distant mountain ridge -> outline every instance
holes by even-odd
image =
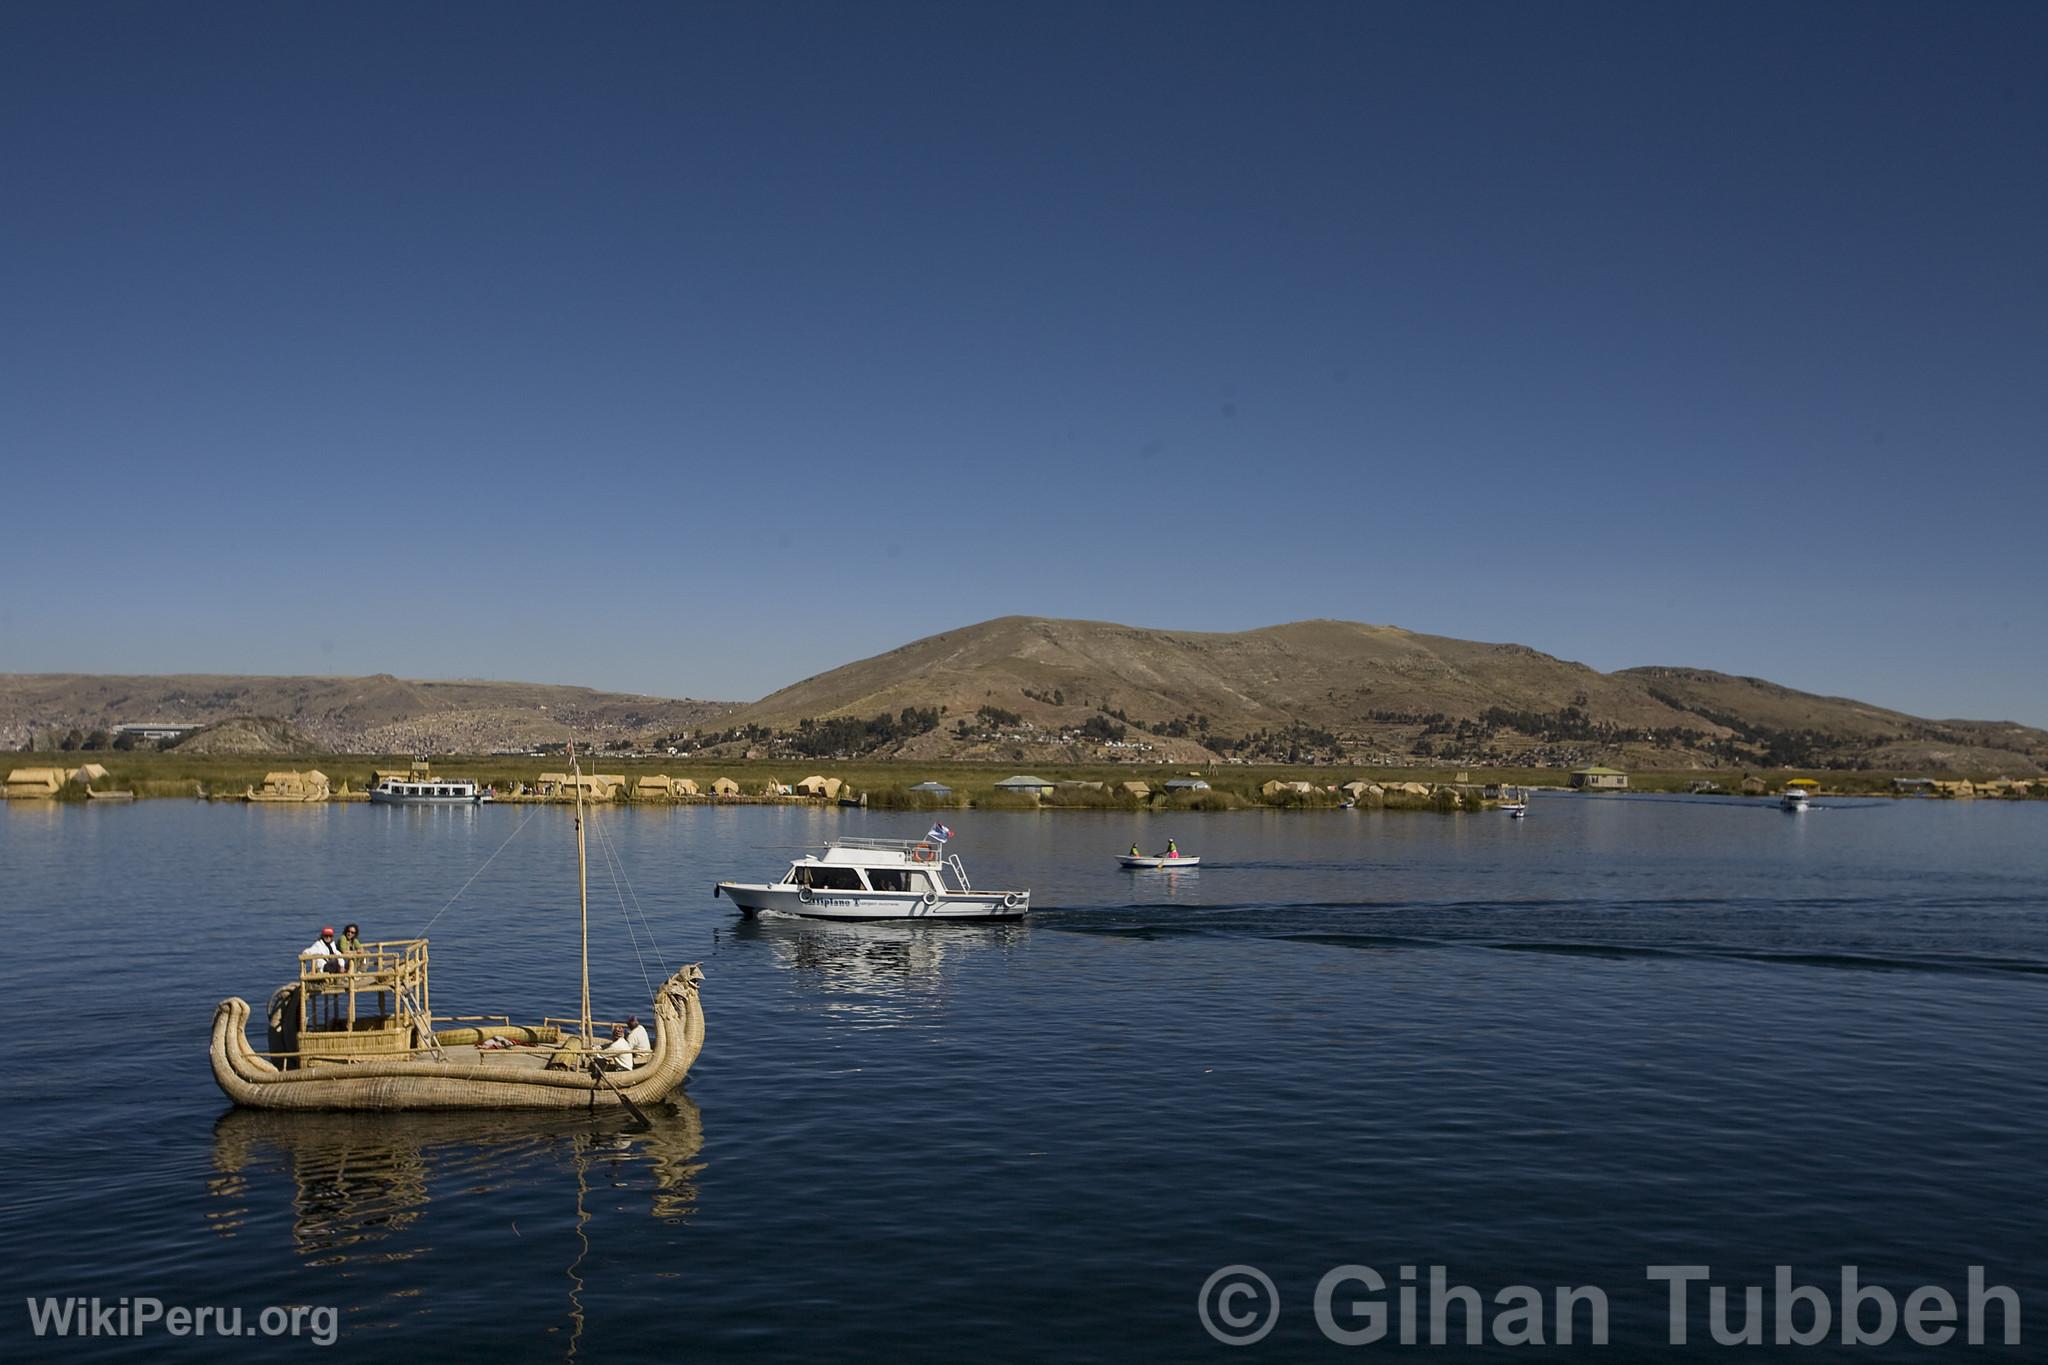
[[[262,716],[282,723],[325,751],[370,753],[469,752],[522,748],[574,738],[588,742],[686,732],[718,719],[734,708],[732,703],[651,698],[571,686],[491,681],[418,681],[383,675],[348,677],[193,675],[0,674],[0,744],[18,748],[33,736],[40,745],[75,728],[83,731],[149,721],[211,723]]]
[[[0,745],[143,720],[211,722],[265,716],[322,747],[342,752],[480,752],[576,739],[645,745],[690,735],[687,746],[710,752],[1036,762],[1340,761],[1376,765],[1430,762],[1558,767],[1597,761],[1644,768],[1849,767],[2036,775],[2048,771],[2048,731],[2006,722],[1931,719],[1710,670],[1652,665],[1607,673],[1518,644],[1474,642],[1349,621],[1311,620],[1234,633],[1157,630],[1103,622],[1009,616],[941,633],[797,682],[751,704],[663,699],[528,683],[305,677],[0,675]]]

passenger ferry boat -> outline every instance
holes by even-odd
[[[996,920],[1022,918],[1029,911],[1029,890],[975,890],[957,855],[946,855],[941,841],[844,837],[833,839],[821,853],[797,858],[780,881],[760,884],[720,882],[713,895],[724,895],[749,917],[765,911],[832,920],[951,919]]]
[[[493,793],[472,779],[432,776],[421,765],[409,774],[380,773],[369,793],[371,802],[386,804],[482,804],[493,800]]]

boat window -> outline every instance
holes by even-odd
[[[906,873],[903,869],[881,868],[870,868],[867,873],[872,888],[877,891],[899,892],[909,890]]]
[[[856,891],[863,889],[857,870],[851,867],[821,866],[812,869],[812,885],[815,889]]]

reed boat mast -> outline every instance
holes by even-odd
[[[570,740],[569,751],[575,788],[575,821],[579,882],[579,906],[581,933],[581,972],[580,1019],[582,1043],[587,1051],[592,1045],[592,1015],[590,997],[587,887],[587,861],[580,763]]]

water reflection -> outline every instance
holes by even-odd
[[[1130,871],[1131,901],[1136,902],[1150,901],[1163,897],[1168,900],[1199,900],[1201,868],[1187,869],[1138,869]]]
[[[536,1172],[565,1164],[573,1169],[577,1199],[594,1176],[615,1190],[647,1189],[651,1216],[672,1223],[696,1213],[703,1138],[700,1110],[685,1094],[647,1109],[650,1126],[643,1129],[624,1116],[493,1113],[357,1114],[230,1110],[216,1123],[208,1220],[225,1238],[241,1235],[262,1216],[272,1177],[281,1174],[290,1181],[292,1243],[297,1254],[312,1264],[404,1260],[425,1253],[422,1222],[435,1195],[471,1197],[515,1184],[532,1185]]]
[[[740,919],[719,934],[731,941],[767,947],[778,965],[792,970],[801,984],[829,997],[828,1009],[874,1023],[904,1023],[944,996],[949,973],[972,953],[1006,951],[1020,944],[1028,930],[1022,923],[975,924],[910,921],[832,922],[764,915]]]

